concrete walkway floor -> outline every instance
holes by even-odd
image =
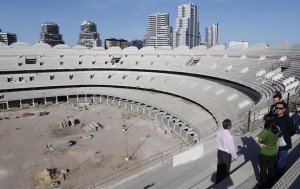
[[[253,188],[257,182],[259,174],[259,167],[258,163],[259,149],[252,137],[257,135],[262,129],[257,129],[252,133],[248,133],[242,136],[234,136],[235,143],[238,149],[239,158],[231,164],[231,175],[216,187],[215,184],[215,174],[217,165],[216,149],[214,145],[211,145],[212,150],[199,159],[188,163],[173,167],[172,159],[162,162],[154,167],[139,173],[124,180],[109,186],[102,186],[101,188],[131,189],[135,188],[148,189],[181,189],[226,188],[235,188],[240,186],[247,181],[249,185],[249,188]],[[298,144],[300,139],[300,135],[293,136],[294,146]]]

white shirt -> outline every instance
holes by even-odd
[[[226,152],[232,155],[233,159],[237,159],[236,147],[235,147],[232,135],[229,130],[226,130],[222,128],[220,128],[217,133],[217,149],[221,150],[222,151]]]

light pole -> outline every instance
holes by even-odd
[[[127,128],[126,127],[124,117],[123,119],[123,126],[122,130],[124,133],[125,140],[126,150],[126,155],[125,160],[128,161],[129,161],[130,158],[128,156],[128,150],[127,139],[126,134]]]
[[[141,142],[143,143],[140,143],[134,152],[130,155],[129,159],[131,159],[131,158],[138,150],[145,142],[147,139],[148,137],[149,139],[150,135],[145,136],[147,137]]]
[[[129,161],[130,158],[128,156],[128,147],[127,143],[126,130],[124,132],[125,137],[126,149],[126,155],[125,160],[128,161]]]
[[[58,187],[57,183],[55,182],[54,173],[53,163],[51,153],[51,151],[49,147],[49,152],[51,164],[51,170],[52,184],[53,187],[56,188]]]

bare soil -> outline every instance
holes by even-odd
[[[55,180],[60,180],[59,188],[78,188],[85,185],[89,186],[98,185],[111,179],[115,182],[119,179],[123,178],[142,170],[148,166],[153,165],[154,161],[146,165],[129,172],[130,168],[139,163],[144,164],[149,157],[153,156],[173,147],[182,144],[182,140],[173,134],[162,134],[152,126],[153,120],[139,114],[105,104],[95,104],[88,106],[87,110],[80,110],[73,107],[71,103],[62,103],[64,104],[41,106],[33,108],[5,111],[0,111],[0,188],[6,189],[10,188],[33,189],[53,188],[48,181],[52,179],[48,173],[52,166],[57,170],[64,169],[70,170],[65,180],[56,177]],[[57,150],[50,152],[46,145],[52,142],[64,139],[68,139],[74,141],[74,145],[62,150]],[[91,133],[94,137],[89,140],[84,139],[82,136],[86,131],[82,128],[92,122],[100,123],[104,128]],[[58,121],[66,120],[68,116],[81,122],[78,125],[64,128],[59,128]],[[49,114],[41,116],[39,112],[45,112],[46,110]],[[113,178],[121,172],[127,174]],[[131,157],[130,161],[125,161],[125,157]],[[122,130],[124,124],[127,131]]]

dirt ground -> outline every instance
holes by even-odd
[[[152,126],[153,120],[132,112],[105,104],[90,105],[87,110],[80,110],[71,103],[62,103],[64,104],[41,106],[27,109],[4,111],[0,112],[0,189],[21,188],[21,189],[44,188],[52,188],[50,184],[51,178],[47,174],[51,169],[51,159],[54,168],[58,170],[63,169],[69,170],[65,181],[61,180],[59,188],[78,188],[88,183],[90,187],[92,182],[96,185],[114,176],[112,174],[121,170],[138,162],[144,162],[144,160],[161,152],[183,143],[182,140],[172,133],[168,134],[163,134],[157,130]],[[64,139],[73,140],[75,144],[63,150],[56,150],[51,152],[46,146],[50,143]],[[81,136],[86,132],[83,128],[92,122],[100,123],[104,127],[92,133],[94,137],[88,141]],[[69,115],[72,119],[77,119],[81,122],[75,126],[59,128],[58,121],[66,120]],[[128,173],[114,180],[123,178],[142,170],[156,162],[153,162]],[[48,115],[40,116],[38,112],[49,111]],[[122,131],[123,125],[126,125],[127,131]],[[131,157],[130,161],[125,161],[125,157]],[[30,116],[23,117],[28,111]]]

